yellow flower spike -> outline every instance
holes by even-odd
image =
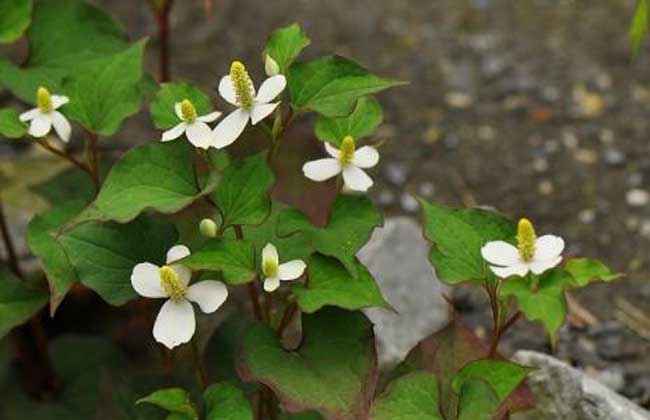
[[[264,261],[263,262],[263,273],[265,277],[270,278],[274,278],[278,277],[279,268],[278,263],[272,260],[266,260]]]
[[[181,111],[182,119],[186,122],[192,122],[196,120],[197,116],[197,112],[195,107],[191,101],[185,98],[181,103]]]
[[[230,75],[234,88],[237,101],[242,109],[249,111],[253,108],[254,102],[254,98],[252,90],[252,82],[243,63],[239,61],[233,61],[231,65]]]
[[[45,113],[49,113],[53,110],[53,106],[50,92],[46,88],[41,86],[37,91],[37,105],[40,110]]]
[[[528,262],[532,260],[535,254],[536,250],[535,246],[537,237],[532,223],[527,218],[521,218],[518,224],[517,239],[519,253],[523,261]]]
[[[167,293],[171,300],[178,302],[185,296],[186,290],[186,286],[182,284],[178,275],[174,269],[169,266],[164,266],[160,268],[160,276],[161,288]]]
[[[339,159],[342,164],[345,165],[351,163],[354,157],[355,151],[355,143],[354,139],[350,136],[346,136],[341,143]]]

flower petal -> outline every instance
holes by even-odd
[[[29,110],[20,114],[19,116],[19,120],[23,122],[26,122],[31,120],[35,118],[37,115],[42,114],[41,110],[39,108],[35,108],[30,110]]]
[[[174,140],[181,136],[185,131],[188,125],[184,122],[182,122],[170,129],[163,132],[162,134],[161,141],[164,142]]]
[[[51,95],[51,99],[52,107],[55,110],[69,102],[69,98],[67,96],[59,95]]]
[[[267,104],[255,104],[251,111],[251,116],[252,124],[255,125],[260,121],[261,121],[265,118],[272,113],[279,104],[279,102],[275,103]]]
[[[151,298],[161,298],[168,297],[167,293],[161,288],[160,271],[159,267],[149,262],[137,264],[133,269],[131,279],[131,283],[135,291],[141,296]]]
[[[268,292],[272,292],[278,289],[280,285],[280,281],[279,277],[275,277],[273,278],[266,278],[264,281],[263,286],[265,291]]]
[[[306,265],[302,260],[293,260],[279,265],[279,269],[278,273],[280,280],[293,280],[299,278],[304,272]]]
[[[499,277],[504,279],[511,276],[515,275],[524,277],[529,271],[529,267],[524,264],[518,263],[518,264],[506,267],[502,267],[490,266],[490,268],[493,272],[495,274]]]
[[[518,264],[520,261],[519,250],[513,245],[504,241],[492,241],[485,244],[481,249],[481,255],[489,263],[501,266],[512,266]]]
[[[553,235],[545,235],[540,237],[536,241],[535,246],[535,250],[534,261],[540,261],[553,260],[557,258],[563,251],[565,246],[564,240],[560,237]]]
[[[562,256],[555,257],[557,258],[541,261],[533,261],[530,265],[531,271],[535,274],[541,274],[547,270],[552,268],[558,265],[562,260]]]
[[[180,102],[176,102],[174,107],[175,113],[180,120],[183,121],[184,121],[182,110],[182,103]]]
[[[54,128],[59,137],[62,141],[67,143],[69,141],[72,129],[70,124],[63,114],[57,111],[52,111],[50,114],[51,121]]]
[[[156,319],[153,330],[153,334],[155,339],[170,349],[190,341],[195,331],[196,325],[194,311],[190,302],[185,299],[175,302],[170,299],[164,303]]]
[[[342,170],[340,162],[336,159],[330,158],[326,158],[308,162],[303,167],[303,172],[306,177],[314,181],[323,181],[331,178],[339,174]]]
[[[356,150],[353,157],[352,164],[360,168],[370,168],[374,166],[378,163],[379,159],[379,154],[375,147],[369,146],[365,146]]]
[[[235,106],[239,106],[237,99],[236,94],[232,80],[230,75],[225,75],[220,81],[218,89],[221,96],[225,100]]]
[[[191,144],[198,148],[204,149],[208,149],[214,142],[214,134],[208,125],[204,122],[199,121],[195,121],[188,125],[185,133],[187,137]]]
[[[49,133],[51,129],[52,123],[50,116],[46,114],[41,113],[35,116],[32,120],[28,131],[31,136],[38,138],[43,137]]]
[[[184,245],[176,245],[169,249],[166,255],[166,263],[168,264],[189,256],[191,253],[190,249]]]
[[[277,250],[275,246],[271,243],[267,243],[265,247],[263,248],[262,253],[262,264],[263,264],[267,261],[271,261],[275,264],[279,264],[279,258]]]
[[[337,159],[340,157],[340,150],[331,145],[329,142],[325,142],[325,148],[327,153],[334,158]]]
[[[213,146],[217,148],[223,148],[233,143],[241,134],[245,128],[250,118],[250,114],[242,109],[237,109],[226,117],[217,125],[213,131],[214,138],[213,139]]]
[[[181,264],[172,264],[168,266],[170,267],[175,271],[179,278],[179,279],[186,288],[188,284],[189,284],[192,276],[192,270],[189,268]]]
[[[198,117],[197,120],[203,122],[207,123],[212,122],[219,118],[222,114],[223,113],[219,111],[215,111],[208,114],[201,116]]]
[[[256,97],[256,101],[259,103],[266,103],[270,102],[276,98],[285,88],[287,83],[285,76],[281,75],[277,75],[269,78],[264,81],[260,87],[259,91]]]
[[[215,311],[224,303],[228,296],[228,291],[226,285],[220,281],[208,280],[204,280],[190,286],[187,290],[186,294],[186,298],[192,302],[197,303],[204,313],[211,313]]]
[[[372,179],[361,169],[353,165],[347,165],[343,170],[343,179],[346,186],[352,190],[364,192],[368,190],[373,184]]]

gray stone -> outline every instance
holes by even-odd
[[[537,401],[537,407],[533,410],[511,416],[513,420],[545,420],[549,419],[568,420],[650,420],[650,413],[585,374],[563,362],[548,355],[530,351],[518,351],[513,358],[521,363],[538,369],[529,374],[527,381]]]
[[[369,269],[375,278],[384,296],[398,313],[382,309],[369,309],[364,311],[375,325],[380,363],[389,364],[401,361],[412,348],[421,340],[444,326],[448,319],[448,307],[441,294],[447,289],[437,280],[428,261],[428,253],[429,247],[422,235],[420,226],[408,217],[387,218],[383,228],[376,229],[371,239],[357,256]]]

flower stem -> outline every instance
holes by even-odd
[[[96,191],[97,193],[101,189],[100,170],[99,158],[98,145],[99,140],[97,134],[87,131],[87,143],[88,165],[90,169],[90,174]]]
[[[154,0],[148,0],[156,20],[160,45],[159,50],[159,62],[160,82],[165,82],[169,81],[171,77],[169,48],[170,36],[170,30],[169,19],[173,4],[173,0],[165,0],[161,8],[157,7]]]
[[[48,143],[48,141],[44,139],[37,140],[39,145],[51,153],[66,160],[74,165],[84,172],[90,177],[92,182],[96,187],[96,182],[95,177],[92,170],[89,165],[85,163],[80,161],[65,151],[54,147]]]
[[[8,259],[9,266],[12,272],[19,278],[24,278],[23,274],[19,265],[18,259],[8,226],[8,223],[5,214],[3,205],[1,200],[0,202],[0,229],[5,247]]]
[[[206,389],[208,385],[208,381],[206,371],[201,356],[196,339],[192,339],[191,342],[193,356],[196,372],[199,382],[199,384],[202,390]]]
[[[263,321],[262,312],[260,305],[258,293],[256,285],[256,280],[254,280],[247,285],[249,293],[249,297],[251,302],[254,319],[258,321]],[[235,234],[237,240],[243,240],[243,231],[241,225],[233,225],[233,227]]]
[[[298,308],[297,304],[294,302],[286,307],[283,317],[276,331],[276,335],[281,338],[283,337],[285,331],[290,324],[294,317],[297,312]]]

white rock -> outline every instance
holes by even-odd
[[[626,201],[630,206],[635,207],[641,207],[650,204],[650,194],[647,190],[635,188],[627,191],[626,196]]]

